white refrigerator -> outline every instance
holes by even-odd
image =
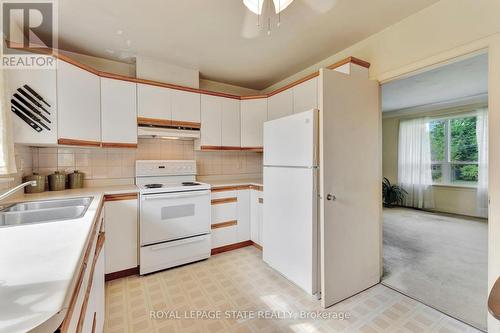
[[[318,242],[319,225],[318,218],[318,110],[312,110],[265,122],[264,127],[264,196],[263,219],[263,260],[278,272],[310,294],[315,294],[319,291]]]

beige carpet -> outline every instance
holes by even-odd
[[[404,332],[414,333],[425,332],[451,333],[460,332],[477,333],[477,330],[388,288],[380,284],[326,310],[322,309],[319,302],[285,279],[261,260],[261,252],[253,247],[248,247],[213,256],[207,260],[141,277],[137,276],[111,281],[106,284],[106,310],[105,333],[129,332],[188,333],[200,332],[215,333],[271,333],[288,332],[292,333],[361,332],[367,333]],[[248,318],[194,319],[186,318],[185,313],[192,310],[209,311],[266,311],[270,313],[281,313],[288,310],[295,315],[305,310],[310,314],[320,313],[343,315],[349,318],[291,318],[278,319],[272,318]],[[177,311],[179,316],[174,318],[151,318],[151,310],[162,311]]]
[[[487,316],[487,224],[485,220],[440,214],[429,213],[411,209],[393,208],[384,210],[384,273],[383,284],[396,289],[407,295],[485,331]]]

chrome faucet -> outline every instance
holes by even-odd
[[[35,180],[31,181],[28,181],[21,184],[11,189],[0,195],[0,201],[1,201],[9,197],[19,190],[22,189],[27,186],[37,186],[37,181]]]

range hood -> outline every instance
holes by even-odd
[[[174,128],[166,127],[150,126],[138,125],[138,138],[162,138],[171,139],[194,140],[200,138],[200,129],[192,129]]]

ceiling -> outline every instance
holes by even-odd
[[[276,28],[276,16],[272,17],[271,35],[257,29],[257,17],[248,10],[240,0],[119,0],[60,0],[58,8],[59,15],[59,48],[75,52],[116,60],[130,62],[138,55],[150,57],[176,65],[199,70],[202,78],[228,83],[259,90],[263,89],[377,32],[438,1],[437,0],[295,0],[281,15],[281,26]]]
[[[405,78],[392,81],[382,85],[381,93],[382,95],[382,112],[393,111],[440,103],[487,94],[488,90],[488,58],[487,53],[482,54],[433,69]]]

